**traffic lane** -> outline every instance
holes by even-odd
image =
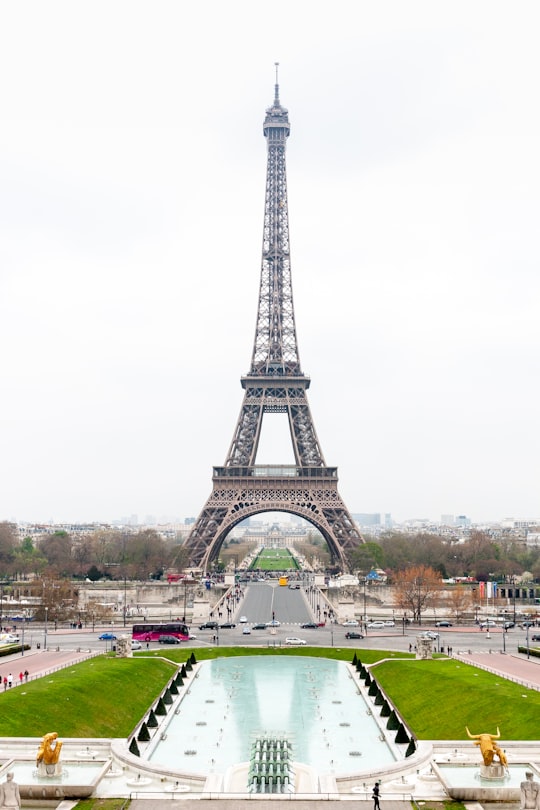
[[[274,618],[282,623],[298,623],[307,622],[312,618],[302,589],[292,589],[278,584],[277,580],[268,581],[252,583],[246,588],[243,599],[236,612],[236,619],[244,614],[250,623],[267,623]]]

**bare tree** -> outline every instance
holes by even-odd
[[[470,589],[462,585],[453,585],[450,592],[450,600],[451,610],[457,623],[460,619],[463,612],[470,608],[472,601]]]
[[[428,566],[422,565],[414,565],[400,572],[394,586],[397,604],[401,609],[411,611],[414,620],[421,623],[421,616],[427,607],[435,605],[438,599],[442,584],[440,573]]]

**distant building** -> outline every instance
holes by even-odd
[[[352,515],[353,519],[361,526],[367,527],[372,526],[381,526],[381,513],[357,513]]]

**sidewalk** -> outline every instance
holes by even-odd
[[[11,673],[13,677],[13,688],[20,686],[20,673],[28,669],[28,681],[40,677],[102,653],[98,652],[64,650],[60,651],[48,650],[35,650],[25,651],[23,655],[20,652],[0,659],[0,677],[2,684],[0,688],[0,695],[4,693],[3,679]],[[23,677],[22,686],[25,681]]]
[[[482,652],[474,652],[470,654],[461,652],[454,653],[452,657],[487,670],[519,683],[529,688],[540,691],[540,659],[534,658],[527,659],[525,655]]]

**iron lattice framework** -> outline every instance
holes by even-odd
[[[321,532],[328,545],[333,558],[344,569],[349,569],[349,553],[363,541],[337,490],[337,468],[326,466],[312,418],[306,393],[311,381],[301,371],[296,334],[291,273],[285,151],[290,129],[287,110],[280,105],[277,75],[273,105],[267,110],[263,127],[268,149],[261,276],[255,337],[250,372],[240,380],[245,393],[239,417],[224,467],[214,467],[212,492],[187,539],[191,565],[207,570],[232,527],[251,515],[269,511],[284,511],[304,517]],[[295,461],[294,465],[255,465],[264,412],[287,412]]]

